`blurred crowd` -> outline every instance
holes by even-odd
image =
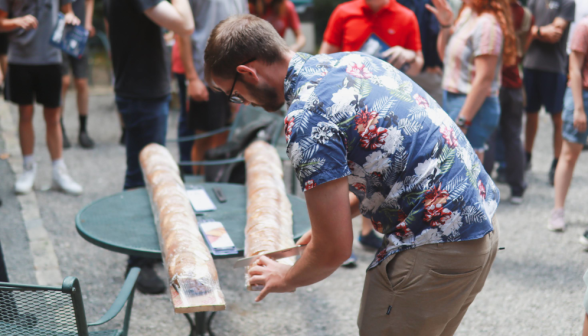
[[[553,125],[553,157],[548,177],[555,190],[554,206],[547,226],[551,231],[565,230],[564,204],[576,163],[588,137],[585,103],[588,98],[588,2],[568,0],[468,0],[353,0],[341,4],[331,13],[318,53],[360,51],[385,60],[409,76],[439,102],[463,132],[490,174],[495,170],[495,180],[510,187],[510,203],[521,204],[527,187],[525,172],[532,168],[533,149],[541,110],[549,114]],[[182,162],[202,161],[207,151],[226,143],[227,132],[219,132],[232,123],[240,108],[238,101],[229,100],[225,94],[210,88],[204,79],[204,51],[211,32],[218,23],[230,16],[251,13],[268,21],[283,38],[289,29],[293,34],[292,50],[297,52],[304,48],[307,40],[295,5],[289,0],[103,0],[104,16],[113,67],[115,99],[123,128],[122,142],[126,147],[126,170],[124,190],[145,186],[137,157],[144,146],[153,142],[165,145],[172,81],[177,81],[180,105],[177,138],[185,139],[208,132],[220,131],[208,138],[179,142],[179,157]],[[23,158],[23,172],[16,177],[15,192],[25,194],[32,190],[37,170],[34,154],[33,103],[42,104],[46,128],[46,144],[51,155],[54,187],[71,194],[81,194],[84,190],[68,173],[61,151],[72,145],[63,127],[63,104],[73,77],[79,118],[78,144],[87,150],[95,147],[87,129],[89,98],[88,75],[88,52],[77,58],[64,53],[48,43],[61,11],[67,24],[83,26],[93,37],[94,0],[73,0],[22,1],[0,0],[0,62],[6,99],[18,105],[20,142]],[[166,286],[153,270],[153,260],[131,257],[128,265],[142,267],[138,288],[145,293],[162,293]],[[358,242],[365,247],[378,249],[383,243],[365,217]],[[183,174],[203,175],[202,166],[183,165]],[[580,240],[588,246],[588,230]],[[166,56],[171,44],[171,60]],[[353,254],[347,264],[355,263]],[[163,38],[166,31],[170,39]]]

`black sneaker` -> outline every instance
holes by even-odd
[[[351,256],[340,266],[342,267],[349,268],[353,268],[357,266],[356,262],[357,260],[357,259],[356,255],[352,252]]]
[[[69,149],[71,146],[71,144],[69,140],[65,131],[66,130],[62,128],[62,132],[63,146],[64,149]]]
[[[378,237],[374,231],[372,230],[370,233],[364,236],[360,233],[358,239],[359,242],[364,249],[371,250],[377,250],[381,248],[382,244],[382,238]]]
[[[95,143],[94,142],[89,136],[87,133],[88,132],[80,132],[78,139],[79,143],[82,148],[89,149],[94,148]]]
[[[582,151],[583,150],[584,151],[588,151],[588,144],[584,144]]]
[[[145,263],[141,268],[137,281],[136,287],[141,293],[154,295],[155,294],[161,294],[165,292],[166,286],[163,280],[159,278],[154,269],[153,264]],[[130,270],[131,266],[130,264],[127,268],[126,275]]]

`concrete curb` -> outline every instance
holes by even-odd
[[[58,261],[54,248],[49,235],[44,226],[40,213],[35,191],[25,195],[16,196],[21,207],[21,215],[23,219],[29,242],[30,251],[32,256],[35,269],[35,276],[39,285],[50,286],[60,286],[63,280]],[[10,167],[14,174],[18,174],[22,172],[22,159],[16,126],[11,116],[9,105],[2,101],[0,105],[0,134],[6,146],[6,150],[9,155],[8,162]]]

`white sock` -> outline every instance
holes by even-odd
[[[65,163],[63,159],[64,158],[62,158],[52,161],[52,166],[54,171],[55,170],[59,167],[65,167]]]
[[[34,155],[30,154],[32,155],[27,155],[23,156],[23,166],[26,170],[27,167],[32,167],[35,161],[34,159]]]

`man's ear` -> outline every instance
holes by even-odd
[[[242,80],[243,80],[251,84],[255,85],[259,82],[259,78],[256,69],[252,67],[245,65],[240,65],[237,67],[237,71],[240,75],[241,73]]]

